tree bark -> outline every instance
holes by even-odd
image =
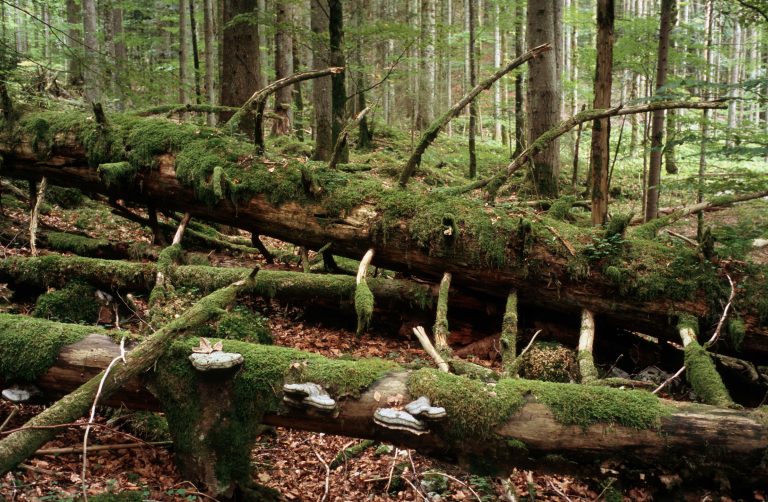
[[[319,78],[313,81],[313,93],[314,115],[313,133],[315,140],[315,148],[313,154],[313,160],[324,161],[330,160],[334,145],[332,137],[331,98],[331,76]],[[328,67],[330,63],[330,53],[328,35],[328,0],[311,0],[311,27],[312,33],[313,69],[317,70]]]
[[[530,138],[536,138],[553,127],[559,122],[560,101],[557,67],[558,55],[556,46],[554,51],[545,53],[530,64],[528,79],[528,129]],[[535,47],[545,43],[555,43],[555,5],[563,0],[528,0],[527,25],[527,47]],[[531,171],[533,186],[540,197],[557,197],[559,172],[559,140],[554,140],[532,158],[533,166]]]
[[[689,483],[705,482],[715,474],[745,488],[760,486],[767,472],[761,460],[768,445],[768,429],[764,411],[732,410],[703,405],[662,400],[646,392],[603,388],[594,386],[502,379],[491,388],[485,383],[428,369],[408,372],[394,366],[355,390],[358,397],[331,395],[336,401],[336,410],[330,415],[282,404],[280,390],[286,381],[299,381],[291,369],[292,362],[304,361],[305,368],[321,370],[329,361],[319,356],[282,347],[258,346],[224,339],[224,350],[244,355],[243,367],[267,388],[275,389],[277,396],[250,395],[248,399],[265,400],[258,406],[263,415],[258,421],[270,425],[386,441],[463,464],[475,464],[480,461],[498,475],[516,468],[605,476],[604,466],[620,463],[625,471],[648,470],[650,475],[678,473]],[[119,352],[116,344],[100,333],[64,348],[51,369],[37,381],[43,390],[57,392],[69,390],[100,370]],[[373,421],[374,412],[396,394],[404,404],[426,394],[434,405],[444,407],[448,416],[444,420],[427,424],[429,433],[418,435],[385,427]],[[157,409],[158,401],[144,390],[143,375],[135,369],[152,364],[158,352],[147,352],[144,343],[129,353],[129,365],[116,367],[107,383],[111,392],[123,384],[127,387],[114,398],[130,407]],[[0,472],[4,472],[35,450],[28,448],[22,453],[10,454],[7,446],[20,435],[52,435],[50,429],[16,432],[0,443]],[[186,352],[177,349],[164,360],[161,369],[191,354],[191,344]],[[345,374],[355,374],[367,364],[365,360],[347,363]],[[331,376],[318,383],[328,390],[346,384]],[[229,394],[234,382],[222,381],[217,391]],[[74,413],[56,418],[67,421],[78,416]]]
[[[293,20],[293,8],[289,1],[282,0],[276,3],[275,23],[277,28],[275,35],[275,79],[279,80],[294,74],[293,61],[293,42],[290,30]],[[293,114],[292,108],[293,98],[292,94],[293,86],[279,87],[275,92],[275,112],[276,118],[273,123],[272,134],[277,136],[290,134],[292,130]]]
[[[83,69],[85,96],[86,100],[93,103],[101,101],[101,95],[102,89],[100,73],[101,63],[100,65],[99,50],[100,50],[97,37],[97,25],[96,0],[82,0],[83,10],[83,20],[85,52],[85,64]]]
[[[68,27],[66,40],[68,49],[68,53],[66,61],[67,79],[67,83],[71,86],[76,87],[83,84],[82,62],[79,55],[83,52],[82,31],[80,27],[81,19],[81,10],[76,0],[66,0],[66,12]]]
[[[477,15],[477,0],[467,0],[469,21],[469,35],[468,57],[469,73],[469,88],[475,88],[477,77],[477,55],[476,51],[477,45],[476,35]],[[476,101],[472,100],[469,104],[468,151],[469,149],[469,178],[473,179],[477,177],[476,140],[478,110]]]
[[[344,45],[343,12],[341,0],[328,0],[329,24],[329,41],[331,65],[338,68],[345,67]],[[346,103],[347,99],[345,82],[346,72],[342,71],[331,75],[331,90],[332,144],[335,144],[346,122]],[[349,160],[348,147],[343,149],[340,161],[346,164]]]
[[[598,25],[597,42],[597,60],[594,83],[594,100],[593,109],[610,108],[611,100],[613,48],[614,0],[597,0],[597,21]],[[610,143],[610,118],[602,118],[593,122],[591,155],[592,159],[592,203],[591,220],[593,225],[601,225],[606,222],[608,211],[608,187]]]
[[[434,119],[436,60],[435,55],[436,33],[436,0],[421,0],[421,31],[420,36],[421,40],[420,53],[420,77],[416,124],[417,129],[424,131]]]
[[[258,75],[261,63],[260,53],[258,45],[258,24],[252,24],[242,20],[232,23],[240,15],[259,15],[256,0],[223,0],[222,5],[223,36],[222,43],[221,74],[227,77],[221,79],[220,88],[221,95],[220,104],[227,106],[242,106],[253,93],[254,82],[258,82]],[[250,135],[253,135],[253,118],[247,118],[240,123],[240,129]],[[220,121],[228,121],[233,114],[226,112],[220,114]]]
[[[204,10],[203,14],[204,24],[204,36],[205,52],[204,56],[205,66],[205,88],[207,100],[209,105],[214,106],[218,104],[216,89],[216,70],[217,66],[215,62],[215,39],[216,31],[214,26],[215,22],[215,14],[216,4],[211,0],[204,0]],[[217,114],[208,112],[206,121],[208,126],[215,126],[217,122]]]
[[[645,220],[650,221],[658,216],[659,199],[661,179],[661,166],[662,162],[665,110],[657,110],[652,113],[651,138],[651,149],[648,174],[647,200],[645,214]],[[656,88],[657,92],[666,85],[670,39],[672,27],[673,11],[676,7],[676,0],[662,0],[659,42],[658,49],[658,59],[656,77]]]

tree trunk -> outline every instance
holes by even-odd
[[[68,28],[66,41],[68,49],[66,62],[67,78],[68,85],[75,87],[83,85],[82,61],[79,55],[83,53],[82,38],[82,31],[80,27],[81,19],[81,10],[76,0],[66,0],[66,12]]]
[[[648,176],[647,201],[645,215],[646,222],[658,217],[659,198],[661,179],[661,166],[662,160],[665,110],[657,110],[652,113],[651,138],[651,147]],[[676,0],[662,0],[661,11],[660,32],[657,58],[656,87],[657,92],[666,85],[670,36],[672,28],[673,12],[676,8]]]
[[[514,101],[515,131],[514,135],[515,141],[515,148],[512,157],[513,159],[518,157],[526,147],[525,132],[526,131],[524,101],[524,85],[522,72],[518,72],[515,76],[515,96]],[[524,29],[524,10],[519,2],[515,2],[515,40],[514,38],[515,53],[520,55],[523,51]]]
[[[330,56],[331,66],[345,68],[344,43],[343,18],[342,0],[328,0]],[[331,105],[332,131],[331,144],[335,145],[346,122],[346,88],[345,83],[346,71],[331,75]],[[344,147],[339,162],[344,163],[349,161],[348,147]]]
[[[228,417],[220,422],[220,431],[226,431],[230,420],[253,430],[240,430],[240,444],[228,446],[230,454],[250,454],[255,428],[259,423],[390,442],[466,465],[481,465],[498,475],[508,474],[513,467],[587,475],[605,475],[605,466],[620,464],[623,472],[649,470],[651,476],[673,473],[693,484],[725,479],[744,490],[761,485],[767,475],[763,457],[768,441],[765,412],[723,409],[705,405],[662,400],[647,392],[606,388],[593,385],[560,384],[505,378],[492,385],[431,369],[407,371],[390,362],[332,360],[292,349],[224,340],[224,351],[243,355],[242,369],[230,377],[218,378],[215,393],[228,396],[240,412],[234,416],[206,390],[209,377],[194,373],[187,359],[197,341],[175,344],[158,363],[156,373],[142,374],[137,370],[153,364],[158,353],[146,351],[143,344],[128,354],[129,365],[116,367],[107,383],[110,393],[123,384],[127,387],[112,400],[133,407],[157,409],[158,401],[143,389],[148,378],[165,408],[181,467],[198,462],[220,465],[216,455],[189,448],[206,424],[205,416],[217,412]],[[68,391],[98,372],[119,352],[116,344],[100,333],[63,348],[53,366],[38,381],[43,390]],[[426,395],[434,406],[444,407],[446,418],[432,422],[422,422],[423,431],[400,430],[373,419],[392,395],[404,404]],[[322,386],[336,402],[332,415],[285,403],[280,389],[287,383],[313,382]],[[51,437],[51,430],[17,432],[0,443],[0,472],[5,472],[32,451],[14,452],[10,444],[19,434]],[[168,346],[172,332],[153,335],[155,351]],[[177,422],[177,418],[189,417],[182,411],[197,409],[202,420]],[[61,329],[62,324],[30,319],[44,333],[46,323]],[[343,375],[367,375],[353,384]],[[185,390],[184,396],[169,394],[170,387]],[[70,407],[84,412],[90,401],[76,407],[69,399]],[[69,412],[61,421],[77,418],[77,413]],[[0,315],[1,326],[14,326]],[[0,340],[11,333],[0,329]],[[294,365],[303,360],[301,371]]]
[[[558,54],[556,50],[544,54],[530,64],[528,78],[528,127],[530,139],[537,138],[559,122],[560,102],[557,67]],[[546,43],[555,43],[555,4],[562,0],[528,0],[527,25],[527,46],[533,47]],[[557,139],[533,158],[532,181],[538,196],[545,198],[555,198],[558,194],[559,162],[559,142]]]
[[[218,104],[216,89],[216,81],[215,44],[216,35],[215,24],[215,9],[218,4],[213,2],[213,0],[204,0],[204,36],[205,52],[204,56],[205,62],[205,88],[208,104],[214,106]],[[217,114],[208,112],[206,121],[208,126],[215,126],[217,122]]]
[[[476,86],[477,74],[476,48],[477,0],[467,0],[468,9],[469,36],[468,49],[469,81],[469,88],[472,89]],[[472,100],[469,104],[469,123],[468,138],[469,160],[469,178],[474,179],[477,175],[477,164],[475,142],[477,123],[478,107],[476,101]]]
[[[276,81],[294,74],[293,61],[293,45],[290,31],[293,21],[293,6],[287,1],[278,1],[276,7],[275,60],[275,67]],[[292,107],[293,98],[292,94],[293,86],[285,86],[275,91],[275,113],[276,117],[273,123],[272,134],[277,136],[284,135],[289,135],[292,131],[293,112]]]
[[[435,55],[436,33],[436,0],[421,0],[420,69],[420,76],[416,126],[419,131],[424,131],[434,119],[436,60]]]
[[[257,4],[256,0],[225,0],[222,4],[223,37],[222,42],[221,74],[227,77],[221,79],[220,89],[221,95],[220,101],[222,105],[233,106],[241,106],[250,98],[254,91],[254,84],[258,82],[258,74],[261,63],[259,48],[257,44],[258,36],[258,25],[245,22],[232,22],[240,15],[258,15]],[[240,129],[252,136],[254,123],[252,118],[247,117],[240,124]],[[220,121],[228,121],[232,113],[220,113]]]
[[[597,21],[598,25],[597,42],[597,60],[594,83],[594,100],[593,109],[610,108],[611,102],[613,47],[614,33],[614,0],[597,0]],[[593,225],[603,225],[607,220],[609,196],[608,191],[610,140],[610,118],[605,118],[593,121],[591,154],[592,160],[592,193],[591,198],[592,202],[591,219]]]
[[[82,0],[83,4],[83,20],[85,51],[85,64],[83,69],[85,96],[86,100],[93,103],[101,101],[102,85],[101,87],[99,48],[97,33],[97,23],[96,0]]]
[[[503,49],[502,43],[501,26],[501,8],[499,2],[494,7],[494,66],[497,70],[501,66]],[[494,110],[493,114],[494,122],[494,140],[502,142],[502,125],[503,121],[502,112],[502,86],[499,85],[494,88]]]
[[[314,114],[313,133],[315,140],[315,148],[313,154],[313,160],[326,161],[330,160],[334,145],[332,130],[331,101],[331,76],[318,78],[313,81],[313,94]],[[311,5],[311,21],[313,57],[313,70],[321,69],[330,66],[330,53],[328,37],[328,0],[312,0]]]
[[[195,101],[199,106],[202,102],[201,81],[198,44],[197,27],[195,15],[195,0],[188,0],[188,8],[190,27],[190,36],[192,52],[193,68],[194,75]]]
[[[636,269],[631,254],[616,254],[613,272],[619,271],[621,280],[594,267],[588,278],[573,273],[561,243],[543,226],[531,235],[530,228],[539,224],[497,212],[495,225],[483,226],[488,217],[482,207],[467,204],[464,198],[452,196],[429,199],[417,211],[407,205],[390,206],[393,189],[370,190],[357,185],[359,179],[334,172],[328,181],[319,171],[314,174],[316,182],[305,188],[305,180],[314,173],[291,163],[280,169],[286,177],[274,183],[295,183],[279,188],[284,195],[289,186],[301,204],[275,198],[275,184],[239,193],[237,205],[229,198],[214,199],[209,174],[202,173],[202,180],[189,179],[184,171],[190,152],[204,151],[219,156],[228,174],[220,177],[230,191],[239,188],[231,180],[270,179],[262,162],[248,160],[252,147],[241,143],[245,155],[240,162],[229,161],[215,139],[200,137],[198,127],[182,128],[170,123],[166,135],[189,134],[176,154],[158,151],[150,163],[124,182],[107,185],[96,168],[88,167],[86,152],[73,131],[96,126],[84,116],[73,116],[70,123],[55,124],[74,134],[52,134],[50,144],[42,152],[32,148],[33,138],[28,136],[19,143],[0,143],[4,175],[28,180],[46,176],[51,184],[71,186],[144,204],[151,200],[167,209],[191,212],[194,217],[229,224],[317,249],[332,241],[335,254],[358,258],[374,247],[378,266],[409,271],[424,277],[440,278],[446,270],[453,272],[453,285],[467,289],[485,291],[505,299],[510,287],[525,292],[531,303],[566,312],[579,312],[586,308],[609,321],[662,337],[677,337],[668,324],[670,312],[689,312],[699,316],[719,316],[719,303],[711,310],[706,297],[721,280],[711,266],[702,268],[695,249],[677,248],[675,265],[666,267],[668,247],[652,241],[642,241],[644,260],[661,268]],[[748,293],[736,300],[747,330],[742,350],[763,359],[768,352],[768,326],[757,316],[759,295]],[[765,286],[759,273],[739,271],[737,263],[729,270],[744,292],[761,291]],[[342,187],[346,198],[360,196],[342,211],[336,202]],[[129,129],[118,129],[109,137],[130,138]],[[130,142],[112,151],[134,151],[137,145]],[[47,120],[45,113],[27,120]],[[445,214],[446,203],[453,209],[450,215]],[[338,176],[344,176],[345,183],[339,183]],[[591,245],[589,239],[578,247]],[[524,259],[528,267],[518,265]]]
[[[191,76],[189,72],[188,62],[189,60],[189,44],[188,40],[189,18],[188,0],[179,0],[178,5],[179,12],[178,33],[179,50],[178,54],[179,74],[179,101],[182,105],[191,103],[189,96],[191,86],[189,85]]]

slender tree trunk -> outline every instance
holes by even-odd
[[[530,138],[537,138],[559,122],[560,101],[558,79],[558,58],[557,49],[545,53],[529,64],[528,83],[528,129]],[[551,43],[556,40],[555,33],[555,5],[563,0],[528,0],[527,25],[527,47],[535,47],[544,43]],[[557,139],[533,159],[532,180],[538,195],[543,198],[556,197],[558,193],[559,161],[559,142]]]
[[[703,202],[704,177],[706,172],[707,164],[707,148],[709,140],[709,127],[710,115],[709,110],[703,110],[700,126],[700,145],[699,168],[698,173],[699,177],[697,189],[697,203]],[[713,57],[712,50],[714,17],[713,4],[713,0],[707,0],[705,6],[705,42],[704,57],[706,65],[703,79],[706,85],[710,82],[711,76],[711,66]],[[702,211],[697,214],[697,237],[701,243],[704,233],[704,215]],[[702,98],[707,98],[710,93],[707,86],[702,93]]]
[[[296,82],[293,87],[293,105],[294,109],[293,126],[293,130],[296,138],[300,141],[304,141],[304,99],[301,82]],[[293,55],[292,53],[294,71],[297,72],[302,68],[298,40],[293,34],[292,36]]]
[[[343,46],[344,41],[342,0],[329,0],[329,32],[331,65],[335,67],[346,67]],[[332,146],[335,144],[345,124],[346,114],[346,90],[345,81],[346,71],[331,75],[332,135]],[[349,161],[348,147],[344,146],[339,162],[344,163]]]
[[[100,102],[102,90],[101,84],[100,69],[99,47],[97,35],[97,23],[96,0],[83,0],[83,21],[85,48],[85,62],[83,70],[85,94],[86,100],[92,102]]]
[[[355,114],[358,115],[366,108],[365,87],[365,78],[362,42],[362,38],[359,34],[356,40],[354,53],[356,70],[355,75]],[[358,122],[358,139],[357,148],[361,150],[366,150],[370,148],[372,141],[371,131],[368,124],[367,116],[364,114]],[[361,33],[364,26],[364,13],[368,11],[367,0],[357,0],[353,15],[356,30]],[[432,56],[434,59],[434,50]]]
[[[447,17],[446,22],[446,39],[447,37],[446,48],[446,109],[453,105],[453,96],[452,63],[452,47],[451,42],[453,18],[454,14],[453,9],[453,0],[446,0],[446,13]],[[452,136],[453,131],[452,124],[449,123],[446,130],[448,137]]]
[[[216,79],[215,45],[214,41],[216,33],[215,26],[215,4],[213,0],[204,0],[204,19],[205,69],[205,88],[208,104],[214,106],[217,104]],[[217,122],[217,115],[214,113],[207,113],[207,124],[210,126],[215,126]]]
[[[730,51],[731,60],[730,71],[728,82],[731,86],[735,86],[740,82],[741,61],[743,37],[743,31],[740,22],[734,18],[734,22]],[[728,130],[726,144],[727,147],[734,147],[736,143],[735,138],[737,133],[738,113],[739,99],[734,99],[729,102],[727,119],[728,125]],[[739,90],[735,87],[730,92],[735,98],[739,98]]]
[[[193,61],[196,104],[201,104],[202,100],[201,84],[200,65],[198,46],[198,40],[195,13],[195,0],[189,0],[189,19]]]
[[[501,11],[500,4],[496,3],[494,7],[494,66],[496,70],[501,66],[503,49],[501,31]],[[502,141],[502,86],[497,84],[494,88],[494,139],[497,141]]]
[[[435,55],[436,33],[436,7],[435,0],[421,0],[421,39],[420,76],[417,111],[416,127],[422,132],[434,119],[435,85],[436,63]]]
[[[276,3],[275,63],[276,81],[294,74],[293,61],[293,50],[292,37],[290,31],[293,15],[293,6],[286,0],[282,0]],[[273,123],[272,135],[285,135],[290,134],[293,115],[292,108],[292,94],[293,86],[286,86],[277,90],[275,94],[275,113],[277,117]]]
[[[189,26],[188,22],[189,16],[189,12],[187,0],[179,0],[178,4],[179,12],[179,29],[178,33],[179,49],[179,103],[184,104],[190,104],[189,93],[190,88],[188,84],[190,77],[188,65],[189,55],[188,33]]]
[[[468,60],[469,68],[469,89],[475,88],[477,77],[476,62],[475,58],[476,42],[475,38],[476,36],[477,9],[476,0],[468,0],[469,36],[469,56]],[[472,100],[469,105],[469,129],[468,136],[469,158],[469,178],[474,179],[477,175],[477,164],[475,146],[475,140],[477,124],[478,107],[476,101]]]
[[[661,169],[665,115],[663,110],[657,110],[652,113],[651,138],[651,146],[647,194],[648,198],[646,206],[645,220],[649,221],[658,217],[659,198],[661,178]],[[676,8],[676,0],[662,0],[660,30],[657,60],[656,85],[657,92],[666,85],[670,39],[670,35],[672,27],[673,13]]]
[[[313,79],[314,127],[315,147],[313,155],[314,160],[326,161],[330,160],[333,150],[331,106],[331,76]],[[330,64],[330,59],[328,35],[328,0],[311,0],[311,21],[313,57],[313,69],[327,68]]]
[[[614,0],[597,0],[597,57],[594,84],[594,98],[593,109],[610,108],[611,102],[613,49],[614,33]],[[606,222],[608,210],[608,189],[610,146],[610,118],[594,120],[592,130],[591,160],[592,170],[592,198],[591,220],[593,225],[601,225]]]
[[[525,138],[526,132],[524,102],[524,85],[522,72],[517,72],[515,76],[515,98],[514,102],[515,128],[515,148],[511,158],[517,158],[525,148],[526,143]],[[522,54],[524,44],[525,10],[519,2],[515,2],[515,33],[514,48],[516,56]]]
[[[125,83],[123,82],[125,65],[128,59],[128,55],[123,25],[123,8],[116,7],[112,9],[112,29],[114,48],[114,58],[115,58],[113,70],[113,84],[118,100],[118,109],[123,110],[125,106],[123,94]]]

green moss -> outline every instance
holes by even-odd
[[[254,343],[271,344],[272,340],[268,319],[257,313],[251,311],[244,307],[237,306],[227,313],[222,316],[218,323],[216,334],[217,338],[231,339]]]
[[[94,323],[98,318],[99,305],[95,297],[95,288],[82,282],[72,282],[63,289],[52,291],[39,296],[32,315],[35,317],[74,323]]]
[[[157,264],[158,270],[166,274],[168,274],[171,268],[176,265],[181,264],[184,256],[184,250],[180,244],[174,244],[163,249],[158,257]]]
[[[624,237],[625,232],[635,213],[629,213],[622,215],[616,215],[612,217],[610,221],[606,224],[605,233],[606,238],[614,236]]]
[[[105,330],[97,327],[66,324],[27,317],[7,314],[0,314],[0,379],[9,380],[34,381],[53,365],[62,347],[76,342],[91,334],[107,334]]]
[[[105,493],[94,495],[89,495],[88,500],[95,502],[143,502],[146,498],[146,493],[139,491],[125,491],[118,493]]]
[[[527,445],[524,442],[517,439],[508,439],[506,442],[508,447],[513,450],[517,452],[521,455],[527,455],[528,451]]]
[[[361,336],[365,331],[369,325],[373,314],[374,302],[374,297],[367,284],[367,280],[363,279],[357,285],[355,291],[355,308],[357,315],[357,336]]]
[[[560,220],[572,220],[571,211],[575,202],[575,197],[571,196],[564,196],[555,200],[551,205],[547,213],[551,217]]]
[[[742,343],[746,334],[746,327],[744,321],[739,318],[730,318],[727,324],[727,333],[734,350],[740,351]]]
[[[584,350],[578,351],[577,356],[578,366],[582,384],[588,384],[596,381],[599,377],[597,369],[595,366],[592,352]]]
[[[670,413],[655,395],[645,391],[617,389],[599,386],[572,384],[564,384],[527,380],[514,380],[517,390],[524,394],[530,393],[539,401],[546,405],[553,414],[555,419],[562,424],[586,427],[597,424],[613,424],[640,429],[652,429],[660,426],[660,419]]]
[[[107,187],[125,188],[133,185],[138,171],[136,167],[127,161],[120,162],[104,163],[99,165],[97,171],[101,179]]]
[[[703,347],[698,343],[694,341],[684,348],[685,358],[686,373],[688,380],[697,396],[703,402],[714,406],[725,407],[732,406],[733,402],[721,378],[716,369],[711,357]]]
[[[445,427],[449,439],[460,440],[469,436],[490,439],[494,436],[494,429],[504,422],[523,406],[525,399],[515,386],[512,380],[501,380],[494,386],[447,373],[426,369],[412,372],[407,382],[409,393],[414,396],[428,396],[436,406],[445,407],[448,415]]]
[[[338,359],[322,359],[308,360],[304,363],[291,368],[287,375],[287,380],[293,382],[313,382],[322,385],[334,398],[351,397],[359,397],[361,393],[386,374],[398,368],[397,364],[391,361],[375,358],[369,358],[356,360]]]
[[[86,256],[96,254],[104,248],[109,246],[109,242],[104,239],[96,239],[84,236],[72,234],[64,232],[47,232],[45,235],[49,246],[53,249],[59,251],[71,252],[80,255]]]
[[[76,208],[82,205],[85,199],[85,198],[81,191],[74,188],[66,188],[48,185],[45,197],[47,201],[64,209],[71,209]]]
[[[677,329],[680,330],[686,329],[691,330],[697,335],[699,331],[699,322],[698,318],[692,315],[683,313],[678,315]]]

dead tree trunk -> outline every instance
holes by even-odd
[[[768,444],[768,427],[765,411],[729,410],[710,406],[661,400],[649,393],[587,385],[559,384],[507,378],[491,384],[430,369],[406,371],[392,363],[376,359],[355,361],[332,360],[292,349],[224,340],[223,351],[244,356],[237,374],[219,381],[218,392],[228,394],[238,413],[223,411],[237,426],[254,427],[260,423],[349,436],[384,440],[469,465],[481,465],[497,473],[509,472],[512,467],[605,476],[605,466],[620,466],[623,473],[644,468],[651,475],[674,472],[692,483],[717,474],[745,487],[761,484],[767,475],[763,456]],[[218,405],[205,393],[204,376],[194,370],[188,359],[198,340],[176,343],[158,362],[156,375],[145,376],[164,404],[177,450],[190,454],[181,464],[193,462],[196,452],[187,447],[204,425],[207,407]],[[88,336],[61,351],[56,363],[38,381],[42,388],[60,392],[99,371],[119,350],[101,334]],[[444,411],[435,408],[430,421],[415,413],[398,415],[383,411],[390,396],[399,395],[404,404],[424,395]],[[120,380],[130,387],[116,396],[132,407],[141,399],[153,409],[159,402],[147,394],[137,372],[128,379]],[[301,399],[300,385],[311,382],[320,386],[313,395],[328,394],[324,400]],[[1,465],[5,471],[24,457],[0,451]],[[222,440],[216,457],[196,460],[227,463],[220,455],[230,447]],[[183,399],[168,399],[168,388],[188,392]],[[31,320],[44,326],[60,329],[57,322]],[[185,422],[175,421],[191,416],[203,417],[201,421]],[[248,453],[254,444],[247,442],[237,447]],[[87,349],[99,347],[99,358]],[[0,328],[0,340],[10,334]],[[228,434],[227,426],[222,425],[219,433]]]
[[[510,289],[526,290],[526,299],[532,304],[575,315],[586,308],[609,322],[653,333],[664,339],[677,339],[669,315],[685,311],[699,317],[718,316],[719,302],[710,303],[711,284],[725,283],[725,277],[700,260],[695,250],[682,247],[675,249],[675,266],[667,266],[669,250],[665,244],[643,239],[642,250],[645,263],[660,265],[638,267],[633,258],[633,241],[612,251],[611,262],[593,261],[586,278],[573,260],[589,260],[590,238],[575,243],[575,250],[564,248],[563,239],[552,239],[552,226],[523,213],[509,214],[499,210],[492,214],[470,199],[437,193],[425,200],[420,194],[399,188],[373,190],[354,176],[335,171],[314,170],[300,163],[288,164],[273,174],[265,164],[249,159],[251,146],[232,140],[223,147],[218,136],[201,135],[198,127],[185,128],[169,123],[168,133],[178,144],[169,150],[156,136],[151,142],[162,145],[144,158],[130,157],[134,165],[118,157],[119,164],[102,164],[97,170],[87,163],[105,152],[88,151],[77,137],[94,124],[75,114],[70,124],[57,122],[62,129],[36,140],[32,132],[24,131],[0,141],[4,175],[26,179],[48,178],[50,183],[103,193],[142,203],[152,200],[169,209],[190,213],[194,218],[225,223],[318,250],[332,241],[335,254],[359,259],[370,248],[376,249],[376,265],[436,279],[451,271],[457,289],[481,291],[505,299]],[[760,315],[759,294],[747,293],[735,300],[747,328],[742,350],[760,360],[768,360],[768,326]],[[125,125],[115,119],[113,138],[129,138],[129,142],[109,151],[132,152],[148,148],[127,132],[144,124],[136,118]],[[743,269],[734,263],[729,271],[745,292],[765,290],[765,276]],[[624,114],[630,108],[588,113],[578,119],[588,120],[602,114]],[[28,117],[27,121],[47,121],[45,113]],[[237,162],[226,159],[233,151],[243,153]],[[44,143],[46,149],[38,151],[32,145]],[[194,157],[201,151],[207,152],[204,159]]]

